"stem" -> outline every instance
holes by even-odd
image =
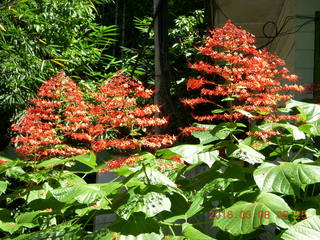
[[[311,196],[314,196],[315,186],[317,184],[314,184],[312,189],[312,193]]]
[[[145,174],[148,184],[149,185],[151,185],[150,180],[148,177],[147,173],[146,172],[145,164],[143,164],[143,170]]]
[[[279,139],[277,136],[276,139],[278,146],[282,149],[282,153],[281,156],[282,154],[281,158],[286,161],[288,161],[289,160],[287,155],[288,154],[284,155],[285,149],[284,151],[284,146],[281,144],[280,143]],[[283,159],[283,156],[285,156],[285,159]]]
[[[88,217],[88,219],[85,223],[83,227],[84,228],[87,226],[90,221],[94,216],[94,214],[92,214],[92,215]]]
[[[175,234],[173,229],[171,225],[168,225],[168,227],[173,235],[175,239]]]
[[[158,222],[163,225],[174,226],[182,226],[182,224],[174,223],[168,223],[161,221]]]
[[[296,159],[305,147],[308,142],[309,142],[310,138],[311,137],[307,138],[303,145],[299,150],[294,156],[292,160],[293,161]]]

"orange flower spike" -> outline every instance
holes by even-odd
[[[277,121],[289,118],[282,116],[275,116],[280,105],[294,96],[283,91],[300,92],[306,88],[296,84],[292,85],[282,84],[285,81],[297,82],[297,76],[289,73],[288,69],[284,67],[285,62],[277,56],[269,52],[265,49],[261,50],[257,50],[255,46],[255,37],[246,31],[236,26],[229,20],[224,26],[219,27],[212,31],[206,39],[204,45],[196,48],[199,52],[209,57],[217,63],[212,65],[212,62],[199,61],[188,65],[192,68],[208,75],[217,75],[214,81],[207,77],[190,78],[187,82],[187,90],[199,90],[200,96],[196,98],[186,99],[182,100],[183,104],[193,109],[199,104],[204,103],[211,103],[218,99],[227,98],[232,98],[232,104],[236,103],[237,107],[232,107],[230,112],[223,114],[207,114],[197,115],[193,114],[194,119],[201,122],[210,122],[214,120],[229,121],[236,121],[243,118],[260,119],[268,121]],[[241,109],[250,113],[252,117],[236,112]]]

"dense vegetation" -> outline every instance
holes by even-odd
[[[109,5],[104,2],[43,0],[39,1],[20,1],[4,1],[1,6],[0,35],[2,84],[0,93],[2,118],[15,123],[10,127],[11,143],[0,155],[0,238],[5,239],[27,240],[44,239],[164,239],[217,240],[250,239],[320,239],[319,197],[320,169],[319,165],[320,151],[317,142],[320,135],[320,105],[293,100],[294,93],[303,91],[304,87],[298,84],[296,75],[289,73],[283,60],[266,50],[256,50],[254,36],[229,21],[223,26],[211,30],[205,40],[203,36],[204,12],[196,11],[190,16],[177,16],[170,27],[169,61],[173,80],[169,90],[176,110],[171,116],[161,116],[162,107],[152,103],[154,80],[152,30],[148,29],[153,18],[135,19],[136,26],[146,40],[143,55],[136,48],[140,44],[129,38],[130,46],[112,45],[116,28],[103,26],[107,19],[99,19],[95,16]],[[114,179],[104,183],[93,183],[91,179],[104,174]],[[95,218],[106,213],[106,222],[98,224]],[[169,128],[170,133],[159,133]],[[168,1],[172,5],[181,1]]]

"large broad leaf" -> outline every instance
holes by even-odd
[[[164,236],[162,234],[152,233],[145,233],[134,236],[135,235],[126,235],[119,233],[115,232],[111,232],[108,228],[103,228],[90,234],[84,237],[84,240],[110,240],[116,239],[123,240],[162,240]]]
[[[84,164],[88,166],[93,169],[96,167],[96,157],[94,153],[92,152],[90,152],[85,154],[63,159],[55,158],[50,159],[42,162],[36,165],[36,168],[51,168],[54,166],[61,165],[71,161],[75,160]]]
[[[254,171],[254,178],[258,186],[262,191],[269,192],[276,192],[284,194],[293,195],[295,194],[295,189],[296,189],[306,184],[312,184],[320,182],[320,167],[318,166],[296,163],[281,162],[279,166],[272,163],[266,163],[262,165]]]
[[[184,213],[186,214],[171,217],[165,220],[166,223],[172,223],[177,221],[178,220],[187,219],[195,215],[204,209],[203,204],[203,203],[207,197],[207,194],[209,194],[213,191],[223,191],[229,186],[231,182],[237,181],[236,179],[226,178],[217,178],[212,181],[212,182],[208,183],[195,194],[192,198],[192,203],[188,210]]]
[[[258,126],[258,128],[265,131],[272,130],[279,128],[282,128],[287,130],[291,133],[294,140],[298,140],[305,139],[305,135],[303,131],[299,130],[299,128],[289,123],[265,123],[265,124]]]
[[[20,224],[23,223],[32,223],[40,214],[47,213],[45,214],[49,213],[47,211],[43,211],[39,210],[41,211],[27,212],[26,212],[16,217],[16,223]]]
[[[186,145],[182,145],[174,147],[167,149],[174,153],[181,156],[184,160],[186,162],[190,164],[194,164],[205,163],[210,167],[214,164],[215,161],[219,159],[218,154],[219,156],[219,152],[216,150],[210,150],[210,147],[211,149],[213,145],[209,145],[205,146],[198,144],[200,145],[184,144]]]
[[[162,185],[171,187],[175,188],[177,187],[176,184],[165,175],[159,171],[155,169],[149,168],[151,167],[146,166],[143,171],[129,181],[128,181],[127,185],[130,185],[135,184],[135,183],[138,179],[138,186],[140,181],[141,182],[146,185],[150,184],[151,185]]]
[[[201,144],[206,144],[216,140],[216,137],[208,131],[215,129],[216,125],[211,125],[199,124],[195,124],[196,127],[204,127],[208,130],[204,131],[198,131],[192,132],[192,135],[197,138],[199,139]]]
[[[188,223],[184,223],[182,226],[182,234],[190,240],[215,240],[215,239],[208,236],[196,229],[190,224]]]
[[[52,168],[52,167],[64,164],[69,161],[72,161],[68,159],[51,158],[51,159],[43,161],[35,166],[37,167],[35,168]]]
[[[75,156],[68,159],[70,159],[75,160],[84,164],[92,168],[93,169],[95,168],[97,164],[96,161],[96,157],[94,153],[92,152],[87,153],[82,155]]]
[[[320,121],[316,121],[318,122],[315,122],[304,124],[300,126],[299,125],[299,130],[303,131],[303,132],[308,134],[311,135],[320,136]]]
[[[219,215],[219,219],[214,219],[213,226],[216,226],[223,230],[228,232],[235,236],[251,233],[261,227],[261,225],[267,225],[273,223],[283,228],[287,228],[289,227],[287,219],[283,219],[278,217],[280,212],[286,211],[291,212],[290,208],[284,200],[278,196],[270,193],[261,193],[254,202],[250,202],[240,201],[236,203],[223,211],[227,214],[223,214]],[[216,218],[218,218],[216,214]]]
[[[203,125],[199,124],[195,126],[200,127],[205,127],[209,130],[205,131],[196,131],[192,133],[193,136],[199,139],[201,144],[205,144],[209,143],[213,141],[222,140],[228,137],[231,133],[237,131],[235,132],[243,131],[239,129],[236,128],[240,127],[244,127],[246,126],[240,123],[222,123],[216,126],[214,125]]]
[[[97,184],[88,184],[63,188],[55,189],[51,191],[52,194],[54,198],[61,202],[68,203],[72,203],[76,201],[80,203],[86,204],[90,204],[93,203],[110,194],[115,190],[121,187],[123,185],[119,182],[109,182],[111,183]]]
[[[22,227],[32,228],[36,226],[32,223],[24,223],[20,224],[13,222],[0,222],[0,228],[2,231],[9,232],[11,234],[12,234],[17,231]]]
[[[319,240],[320,238],[320,216],[313,216],[311,217],[306,219],[296,224],[285,231],[281,237],[281,239],[288,240],[295,240],[299,239],[304,240]]]
[[[76,239],[80,239],[80,236],[83,236],[84,232],[79,224],[73,224],[70,222],[64,223],[54,226],[49,226],[51,227],[41,231],[39,231],[29,234],[22,234],[15,238],[10,238],[13,240],[55,240]]]
[[[61,187],[65,187],[81,185],[86,184],[85,180],[77,175],[69,171],[65,171],[60,174],[59,177],[59,182],[61,186]]]
[[[320,106],[316,104],[308,103],[293,100],[289,100],[287,105],[286,108],[291,108],[296,107],[300,112],[303,118],[301,120],[305,122],[314,122],[319,121],[320,117]]]
[[[24,193],[26,194],[21,197],[23,198],[29,203],[34,200],[39,199],[46,199],[47,197],[47,193],[51,191],[49,190],[53,190],[53,189],[46,181],[41,187],[37,187],[33,188],[28,192]]]
[[[79,208],[75,210],[75,213],[80,216],[82,216],[86,215],[90,212],[96,210],[106,210],[111,209],[110,205],[111,201],[108,199],[104,198],[100,200],[93,205],[83,208]]]
[[[258,152],[254,149],[247,145],[242,143],[238,143],[240,144],[236,145],[236,149],[228,156],[232,157],[245,161],[251,164],[255,164],[264,162],[265,156]]]
[[[193,202],[188,210],[184,215],[188,218],[194,215],[203,209],[203,207],[202,206],[207,194],[213,191],[223,191],[229,186],[231,182],[237,181],[236,179],[226,178],[219,178],[215,179],[211,182],[205,185],[202,189],[198,191],[194,197],[192,198]]]
[[[163,194],[154,192],[149,192],[148,194],[142,195],[136,194],[131,196],[126,204],[117,209],[117,214],[123,218],[123,219],[128,220],[131,215],[136,212],[141,212],[145,213],[146,217],[152,217],[163,211],[170,211],[171,207],[171,203],[170,199]]]

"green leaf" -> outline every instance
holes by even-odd
[[[0,196],[3,192],[4,194],[7,188],[8,184],[8,182],[6,181],[0,181]]]
[[[48,213],[45,211],[43,211],[39,210],[41,211],[27,212],[26,212],[16,217],[16,223],[20,224],[23,223],[33,223],[34,219],[39,215],[44,213]]]
[[[254,178],[258,187],[263,191],[268,192],[276,192],[289,195],[294,195],[297,188],[301,187],[306,184],[312,184],[320,182],[320,167],[318,166],[297,163],[281,162],[279,166],[272,163],[264,163],[254,171]]]
[[[163,174],[159,171],[151,168],[147,166],[146,165],[145,170],[140,173],[134,178],[127,183],[130,183],[137,180],[142,182],[146,185],[150,184],[153,185],[161,185],[168,186],[174,188],[178,187],[176,185],[176,184],[165,175]]]
[[[196,131],[192,132],[192,135],[197,138],[199,139],[201,144],[207,144],[213,141],[217,140],[217,139],[214,135],[207,131]]]
[[[308,240],[316,240],[320,239],[320,216],[312,216],[298,223],[291,227],[282,234],[281,239],[288,240],[295,240],[299,239]]]
[[[266,193],[262,192],[256,199],[256,201],[252,202],[239,201],[230,207],[223,210],[227,213],[231,213],[228,218],[228,214],[224,219],[222,213],[220,219],[214,219],[213,226],[218,227],[224,231],[226,231],[235,236],[243,234],[247,234],[252,232],[258,229],[262,225],[267,225],[271,223],[274,223],[280,227],[285,228],[289,227],[287,219],[278,218],[276,213],[286,211],[291,212],[290,208],[284,200],[278,196],[270,193]]]
[[[308,134],[311,135],[320,136],[320,121],[316,121],[318,122],[314,122],[307,124],[306,124],[299,126],[299,130],[303,131],[303,132]]]
[[[249,112],[246,111],[242,109],[233,109],[236,111],[249,118],[253,117],[253,115]]]
[[[12,240],[47,240],[52,239],[56,240],[75,239],[80,239],[80,236],[83,236],[84,232],[79,224],[73,224],[70,222],[64,222],[64,223],[54,226],[49,226],[51,227],[41,231],[39,231],[29,234],[22,234],[15,238],[12,238]]]
[[[12,167],[6,170],[6,176],[13,178],[19,179],[20,178],[25,174],[25,171],[20,167],[15,166],[17,167]]]
[[[302,118],[301,120],[309,123],[319,121],[320,117],[320,106],[316,104],[302,102],[293,100],[289,100],[287,105],[286,108],[291,108],[296,107],[299,111],[301,114]]]
[[[225,101],[233,101],[234,99],[235,98],[228,97],[226,98],[225,98],[221,100],[222,102]]]
[[[123,205],[115,211],[121,217],[126,220],[128,220],[131,215],[136,212],[141,212],[145,213],[146,217],[152,217],[163,211],[170,211],[171,207],[171,203],[170,199],[165,196],[164,194],[153,192],[149,192],[148,194],[142,195],[139,194],[131,195],[127,203]]]
[[[229,157],[233,157],[247,162],[251,164],[255,164],[264,162],[265,156],[258,152],[254,149],[249,146],[242,143],[240,143],[236,146],[238,147],[229,155]]]
[[[185,217],[188,218],[193,216],[197,213],[201,211],[203,208],[203,202],[205,201],[206,197],[207,194],[213,191],[225,191],[225,189],[229,186],[231,182],[237,181],[236,179],[226,178],[216,178],[211,182],[206,184],[203,188],[198,191],[192,199],[193,199],[191,206],[185,214]]]
[[[292,135],[294,140],[298,140],[305,139],[305,134],[297,127],[287,122],[288,123],[266,123],[259,126],[258,127],[259,129],[267,131],[268,130],[273,130],[279,128],[283,128],[289,131]]]
[[[189,240],[215,240],[215,239],[208,236],[196,229],[190,224],[188,223],[184,223],[182,226],[182,234]]]
[[[80,203],[86,204],[90,204],[95,202],[104,197],[110,194],[115,190],[121,187],[123,185],[119,182],[109,182],[111,183],[97,184],[89,184],[77,186],[62,188],[51,190],[51,192],[54,198],[61,202],[70,203],[77,201]]]
[[[59,182],[61,186],[61,187],[65,187],[81,185],[86,184],[85,180],[77,175],[73,173],[68,171],[64,171],[60,176],[59,174]]]
[[[48,192],[53,189],[48,183],[44,183],[42,187],[43,188],[35,188],[30,190],[27,194],[22,197],[29,203],[34,200],[39,199],[46,199],[47,195]]]
[[[69,159],[62,159],[56,158],[52,158],[48,160],[46,160],[36,165],[36,168],[52,168],[52,167],[64,164],[69,161],[71,160]]]
[[[75,210],[76,214],[82,217],[83,216],[87,215],[90,212],[94,210],[102,210],[100,209],[107,210],[112,208],[110,207],[111,201],[104,198],[100,200],[94,205],[92,205],[88,207],[83,208],[79,208]]]
[[[92,168],[93,169],[95,168],[97,164],[96,161],[96,157],[94,153],[92,152],[87,153],[82,155],[75,156],[68,159],[70,159],[75,160],[84,164]]]
[[[22,227],[22,225],[12,222],[0,222],[0,228],[2,231],[9,232],[11,234],[12,234],[18,230],[19,230],[20,227]]]
[[[206,163],[210,168],[214,163],[215,161],[219,159],[219,152],[216,150],[210,151],[210,148],[214,145],[206,145],[208,146],[198,145],[185,144],[183,145],[178,146],[170,148],[169,149],[170,151],[179,155],[188,163],[191,164],[195,164]]]

